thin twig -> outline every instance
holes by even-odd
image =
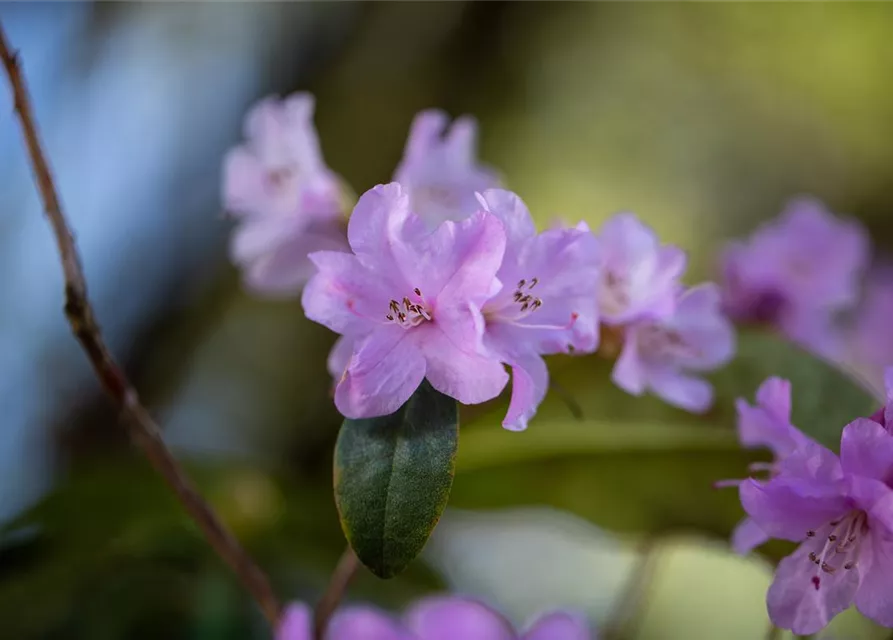
[[[331,577],[327,588],[315,609],[314,616],[314,640],[323,640],[330,618],[337,608],[355,576],[359,567],[359,560],[351,548],[347,547],[340,559]]]
[[[765,636],[766,640],[780,640],[782,637],[782,630],[774,624],[770,622]]]
[[[266,618],[274,628],[278,623],[280,607],[267,578],[206,502],[163,442],[160,429],[140,402],[136,392],[105,344],[87,295],[87,288],[75,242],[62,209],[47,161],[41,147],[18,55],[9,49],[3,29],[0,24],[0,56],[12,90],[15,110],[19,118],[24,139],[45,212],[53,231],[61,260],[65,281],[65,314],[76,338],[80,343],[106,392],[120,407],[129,426],[132,438],[143,451],[154,468],[165,480],[217,553],[234,571],[246,589],[257,602]]]

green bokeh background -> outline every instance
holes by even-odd
[[[808,192],[866,223],[880,252],[890,248],[893,202],[893,5],[850,3],[371,3],[363,5],[336,55],[314,66],[308,87],[280,79],[277,92],[308,89],[317,94],[317,119],[326,159],[359,192],[390,178],[414,112],[433,106],[479,118],[482,156],[522,196],[543,227],[559,216],[596,225],[618,210],[634,210],[666,239],[690,251],[689,284],[712,277],[721,244],[776,214],[790,196]],[[631,399],[609,385],[609,365],[594,358],[553,361],[554,376],[585,410],[581,423],[554,392],[526,434],[500,430],[499,407],[478,408],[465,413],[452,506],[478,511],[538,504],[575,514],[614,534],[631,554],[645,542],[663,559],[643,597],[640,624],[622,627],[631,638],[760,638],[768,626],[761,599],[771,571],[765,559],[735,560],[721,544],[741,515],[734,493],[710,490],[713,479],[741,477],[752,455],[738,450],[732,433],[734,397],[752,395],[762,378],[778,373],[794,377],[797,424],[831,443],[849,416],[867,412],[871,405],[858,389],[799,352],[765,336],[747,334],[737,364],[716,375],[718,402],[714,412],[696,420],[651,398]],[[334,337],[302,318],[299,302],[255,300],[240,289],[236,272],[220,255],[218,279],[183,312],[162,319],[131,366],[146,400],[161,419],[183,406],[219,421],[222,434],[236,432],[251,445],[251,455],[189,456],[189,465],[214,504],[272,576],[279,592],[293,599],[315,600],[344,545],[331,494],[331,455],[339,420],[332,406],[323,362]],[[259,616],[151,471],[127,448],[112,411],[97,397],[93,408],[74,416],[60,450],[60,477],[54,493],[10,527],[0,550],[0,636],[14,638],[195,638],[210,640],[268,637]],[[392,608],[446,584],[436,558],[387,583],[362,574],[352,594]],[[886,635],[850,614],[835,638],[882,638]],[[575,589],[597,591],[609,582],[597,564]],[[497,586],[485,594],[523,618]],[[221,224],[216,210],[208,211],[208,227]],[[787,550],[770,544],[769,561]]]

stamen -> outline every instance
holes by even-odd
[[[810,530],[806,532],[807,537],[814,537],[816,536],[816,532],[814,530]],[[833,522],[832,524],[834,524]]]
[[[418,297],[422,297],[422,294],[419,288],[418,289],[417,287],[413,289],[413,291]]]
[[[531,289],[533,289],[538,283],[538,278],[534,277],[531,281],[528,288]]]
[[[518,286],[518,289],[520,289],[524,287],[526,283],[526,281],[527,280],[524,279],[520,280],[517,286]]]

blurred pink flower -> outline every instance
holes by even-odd
[[[631,394],[640,395],[649,389],[669,403],[695,413],[704,412],[712,405],[713,389],[709,382],[686,373],[709,371],[720,367],[732,358],[735,348],[734,328],[720,310],[720,294],[715,284],[703,284],[683,291],[679,295],[674,312],[668,317],[656,320],[646,320],[631,324],[624,329],[624,345],[613,371],[612,378],[617,385]]]
[[[603,323],[610,325],[622,325],[645,319],[655,319],[667,317],[673,313],[680,279],[686,267],[686,256],[682,250],[671,245],[662,245],[652,230],[631,213],[620,213],[606,221],[597,234],[601,253],[601,268],[599,276],[598,293],[599,312]]]
[[[475,194],[500,185],[495,172],[477,162],[476,153],[477,126],[474,120],[467,116],[459,117],[450,126],[448,116],[440,110],[428,110],[418,113],[412,124],[402,160],[395,171],[393,179],[401,184],[410,197],[410,209],[432,227],[446,220],[460,221],[479,209]]]
[[[411,606],[400,620],[372,606],[349,606],[337,612],[331,620],[325,640],[595,640],[596,636],[590,630],[588,622],[581,616],[565,612],[554,612],[538,617],[526,631],[519,634],[505,618],[482,603],[468,598],[439,596],[422,599]],[[310,640],[312,636],[312,620],[309,608],[299,602],[289,606],[275,640]]]
[[[268,97],[256,104],[246,116],[244,131],[246,142],[226,153],[223,169],[223,200],[226,210],[237,218],[237,226],[232,237],[231,252],[233,261],[242,268],[246,284],[257,293],[273,295],[295,294],[314,271],[307,253],[318,250],[347,250],[339,178],[324,164],[313,122],[314,99],[308,94],[297,93],[283,99]]]

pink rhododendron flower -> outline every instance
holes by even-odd
[[[472,118],[465,116],[458,118],[450,126],[448,115],[438,110],[427,110],[419,113],[412,124],[403,157],[394,174],[394,181],[399,182],[409,195],[411,209],[432,227],[446,220],[460,221],[479,209],[475,194],[500,185],[495,171],[476,163],[476,124]]]
[[[813,634],[824,628],[833,617],[854,603],[861,613],[885,626],[893,626],[893,446],[893,436],[874,420],[858,418],[843,429],[839,457],[815,442],[806,442],[780,462],[777,474],[768,481],[745,480],[739,490],[743,507],[753,521],[770,537],[802,542],[798,549],[780,562],[767,595],[769,614],[774,624],[802,635]]]
[[[884,406],[871,416],[871,419],[882,425],[887,431],[893,434],[893,367],[887,367],[884,372],[884,382],[886,401]]]
[[[789,381],[772,376],[760,386],[756,394],[756,405],[752,406],[740,397],[736,402],[738,418],[738,434],[742,445],[749,448],[766,447],[773,453],[774,460],[770,463],[755,463],[750,466],[750,471],[757,472],[766,471],[771,478],[778,473],[782,461],[799,447],[812,440],[798,429],[790,422],[791,412],[791,385]],[[768,537],[753,519],[746,518],[736,528],[732,536],[732,547],[738,554],[745,554],[767,541]],[[716,486],[740,486],[741,480],[719,482]]]
[[[499,395],[509,378],[499,360],[481,349],[484,329],[480,308],[501,286],[496,277],[505,249],[505,231],[497,218],[481,210],[460,222],[445,221],[431,231],[410,209],[409,197],[399,183],[377,186],[361,197],[350,219],[347,235],[353,254],[325,251],[310,254],[318,271],[305,288],[302,300],[306,316],[344,336],[329,364],[348,362],[335,389],[335,403],[341,413],[350,419],[386,415],[399,409],[426,377],[434,388],[466,404],[480,403]]]
[[[680,279],[686,267],[686,257],[682,249],[669,245],[661,245],[657,236],[632,213],[622,213],[614,216],[603,224],[598,234],[601,257],[601,267],[598,290],[598,302],[601,319],[605,324],[614,325],[626,324],[640,320],[666,317],[673,313]]]
[[[860,279],[868,262],[869,244],[865,230],[856,222],[837,218],[817,200],[802,198],[791,202],[778,219],[762,225],[746,242],[736,242],[729,245],[722,258],[724,304],[727,313],[736,320],[771,323],[790,337],[824,354],[833,351],[835,336],[831,332],[831,314],[852,306],[857,301]]]
[[[486,327],[484,346],[512,367],[513,378],[511,403],[503,425],[512,430],[523,430],[545,396],[548,386],[548,371],[540,355],[575,350],[586,353],[594,351],[598,343],[598,323],[595,293],[599,264],[597,241],[583,222],[577,228],[551,229],[538,234],[531,215],[521,199],[513,193],[505,190],[488,190],[481,198],[481,205],[504,223],[507,240],[505,255],[497,276],[503,286],[500,291],[485,303],[482,310]]]
[[[232,259],[243,268],[245,281],[255,292],[267,294],[295,294],[314,271],[307,256],[309,252],[319,250],[347,250],[339,179],[324,163],[312,119],[314,104],[312,96],[298,93],[282,100],[270,97],[260,101],[247,115],[245,121],[245,143],[231,150],[226,156],[223,169],[223,199],[225,208],[239,220],[231,244]]]
[[[713,389],[709,383],[685,372],[702,372],[712,370],[726,363],[733,356],[735,343],[733,327],[721,311],[719,290],[714,284],[703,284],[681,292],[677,301],[675,310],[671,316],[658,320],[648,320],[635,323],[625,329],[623,349],[614,367],[612,378],[617,385],[631,394],[642,395],[648,388],[667,402],[692,412],[703,412],[712,405]]]
[[[526,631],[519,634],[505,618],[478,601],[459,597],[431,597],[419,601],[410,607],[401,620],[376,608],[365,606],[351,606],[338,611],[330,621],[325,640],[596,640],[595,634],[591,632],[587,621],[581,616],[564,612],[554,612],[538,617]],[[275,640],[310,640],[312,636],[312,623],[310,611],[304,604],[293,604],[288,609]]]

